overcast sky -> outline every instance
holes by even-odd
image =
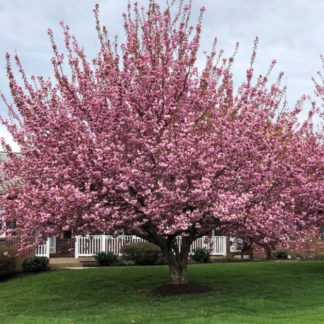
[[[203,24],[201,51],[209,49],[213,38],[217,37],[219,41],[219,47],[223,48],[228,55],[232,53],[236,42],[240,42],[240,48],[234,68],[235,78],[236,83],[242,80],[249,62],[253,41],[257,35],[260,41],[256,65],[257,72],[262,73],[268,68],[269,64],[274,57],[279,62],[276,71],[282,71],[286,72],[288,91],[287,96],[289,104],[293,105],[303,93],[312,94],[313,88],[311,77],[321,67],[320,54],[324,53],[324,0],[194,0],[193,16],[198,16],[199,7],[205,6],[207,10]],[[47,29],[52,27],[59,40],[61,36],[59,23],[61,19],[68,23],[81,44],[85,47],[91,58],[99,47],[96,37],[92,10],[96,2],[100,4],[101,20],[103,24],[107,26],[111,34],[122,34],[121,23],[121,15],[127,4],[127,0],[89,0],[85,1],[75,0],[13,0],[0,2],[0,90],[8,95],[7,81],[4,66],[4,58],[5,52],[18,53],[22,60],[27,73],[48,76],[52,75],[50,63],[51,51],[47,34]],[[4,136],[10,140],[5,130],[0,125],[0,135]],[[0,113],[5,114],[5,106],[0,102]],[[148,3],[143,0],[137,2]]]

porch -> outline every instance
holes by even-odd
[[[145,240],[133,235],[120,235],[116,236],[110,235],[94,235],[90,236],[75,236],[74,253],[74,258],[87,257],[91,257],[100,252],[113,252],[114,254],[121,255],[121,248],[126,244],[137,242],[142,242]],[[190,249],[190,253],[192,253],[198,248],[206,248],[210,250],[212,256],[220,256],[225,257],[227,253],[227,240],[225,236],[214,236],[210,237],[204,236],[194,241]],[[35,256],[44,256],[49,258],[56,254],[57,237],[50,237],[45,244],[38,245],[35,250]],[[181,236],[177,236],[177,241],[179,247],[181,243]]]

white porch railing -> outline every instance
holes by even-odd
[[[113,236],[111,235],[94,235],[92,236],[76,236],[75,247],[75,258],[87,256],[92,256],[100,252],[112,252],[115,254],[120,255],[122,246],[129,243],[138,242],[143,242],[144,240],[136,236],[126,235]],[[210,238],[206,237],[200,238],[193,242],[190,249],[190,253],[193,253],[195,249],[200,248],[206,248],[211,250],[211,255],[216,256],[226,256],[226,236],[214,236]],[[181,236],[177,237],[178,247],[181,241]]]
[[[226,236],[212,236],[211,238],[207,237],[203,237],[198,239],[193,242],[190,249],[190,253],[192,253],[198,248],[203,248],[210,249],[211,251],[211,255],[216,256],[226,256],[227,248],[226,240]]]
[[[94,235],[89,237],[85,236],[76,236],[75,247],[75,258],[86,256],[92,256],[100,252],[112,252],[115,254],[120,255],[122,246],[129,243],[140,242],[144,242],[144,240],[138,237],[129,235],[121,235],[117,236],[107,235]]]
[[[46,243],[41,245],[37,245],[35,249],[35,256],[37,256],[50,257],[50,253],[56,253],[56,237],[51,237],[47,239]]]
[[[48,239],[45,244],[39,245],[36,246],[35,251],[35,256],[48,257],[48,259],[50,254],[49,249],[49,239]]]

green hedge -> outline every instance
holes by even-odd
[[[117,261],[117,255],[112,252],[100,252],[96,254],[95,257],[96,260],[98,265],[103,266],[110,266],[116,263]]]
[[[39,272],[48,270],[48,266],[49,260],[47,257],[32,257],[24,260],[22,264],[22,268],[24,272]]]
[[[121,250],[122,254],[122,259],[133,262],[137,265],[153,265],[161,262],[162,256],[160,248],[156,245],[148,242],[140,242],[136,243],[131,243],[123,246]]]
[[[206,263],[210,262],[210,251],[208,249],[204,248],[197,248],[194,252],[194,253],[189,256],[194,260],[194,261],[202,263]]]
[[[273,252],[272,256],[277,259],[288,259],[288,251],[284,250],[276,250],[278,251]]]

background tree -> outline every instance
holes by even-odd
[[[66,49],[64,54],[59,52],[50,29],[49,33],[54,53],[52,60],[55,81],[41,77],[27,78],[17,55],[15,59],[24,84],[19,85],[12,71],[10,55],[7,53],[7,71],[14,105],[7,104],[12,120],[2,120],[21,149],[21,156],[15,156],[6,145],[11,159],[3,165],[7,181],[6,194],[1,201],[6,221],[15,221],[21,232],[22,250],[34,248],[36,232],[44,240],[65,230],[72,230],[74,234],[99,233],[121,230],[132,233],[158,245],[168,261],[172,282],[179,284],[187,282],[187,262],[190,245],[196,239],[216,228],[228,235],[242,237],[247,244],[256,243],[266,247],[288,240],[312,228],[318,220],[318,212],[323,192],[323,147],[320,135],[312,130],[311,119],[299,126],[297,118],[302,102],[291,112],[287,112],[282,100],[285,89],[280,86],[282,73],[272,85],[267,81],[275,61],[266,75],[253,79],[253,63],[255,59],[256,41],[246,81],[234,92],[231,70],[233,57],[223,59],[223,51],[217,52],[215,40],[202,70],[196,66],[200,38],[203,9],[195,26],[190,26],[191,3],[175,2],[164,10],[152,0],[146,9],[130,4],[124,18],[125,42],[120,46],[109,38],[107,31],[99,22],[97,6],[94,11],[100,47],[97,57],[91,63],[69,30],[69,26],[62,23]],[[176,238],[182,236],[181,246],[177,247]],[[63,72],[67,65],[70,71]]]

